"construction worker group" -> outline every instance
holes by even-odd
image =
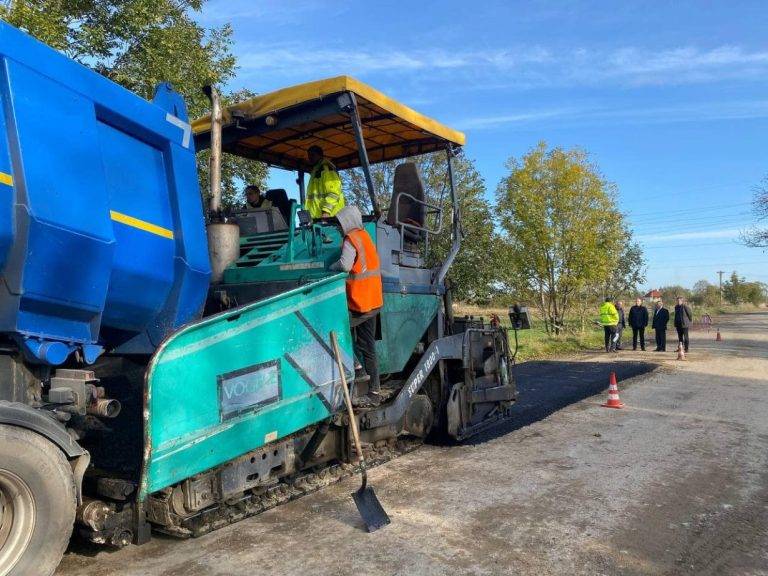
[[[622,302],[617,300],[616,304],[609,296],[599,308],[599,323],[604,329],[605,352],[615,352],[622,349],[621,345],[623,329],[627,326]],[[689,345],[689,329],[693,321],[691,309],[682,296],[677,296],[674,311],[674,325],[678,334],[679,347],[688,353]],[[638,340],[642,351],[645,351],[645,329],[649,322],[649,314],[642,302],[642,298],[637,298],[635,304],[629,311],[628,322],[633,332],[633,350],[637,350]],[[655,331],[656,347],[655,352],[666,352],[666,333],[670,314],[659,297],[655,303],[652,319],[652,327]]]

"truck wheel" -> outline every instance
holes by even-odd
[[[0,424],[0,576],[51,575],[59,563],[70,538],[75,517],[76,501],[75,486],[71,468],[60,449],[40,435],[28,430]]]

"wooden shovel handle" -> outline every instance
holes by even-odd
[[[350,420],[350,424],[356,449],[358,454],[358,461],[361,465],[364,482],[366,481],[366,469],[359,434],[356,417],[353,408],[349,389],[347,384],[346,377],[340,354],[336,333],[331,331],[330,336],[336,362],[340,375],[345,402]]]

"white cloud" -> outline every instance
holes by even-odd
[[[658,51],[643,50],[635,48],[622,48],[605,55],[604,64],[595,68],[595,72],[598,77],[615,77],[633,84],[659,83],[670,84],[694,83],[741,77],[754,77],[759,71],[768,69],[768,51],[760,51],[750,52],[739,46],[722,46],[706,50],[694,47],[682,47]],[[600,58],[593,58],[592,62],[600,62]]]
[[[374,50],[357,47],[344,49],[334,48],[311,49],[305,45],[291,44],[280,46],[271,46],[256,44],[244,44],[239,49],[238,61],[242,70],[274,73],[286,75],[307,75],[313,77],[342,74],[363,75],[371,73],[394,72],[456,70],[474,71],[493,69],[512,69],[520,66],[547,62],[550,57],[546,49],[534,48],[519,50],[460,51],[435,49],[418,51],[404,51],[386,47]]]
[[[558,118],[571,117],[580,113],[578,110],[568,109],[553,109],[551,110],[537,110],[515,114],[504,114],[481,117],[473,117],[457,121],[451,124],[462,130],[479,130],[492,129],[504,127],[514,124],[524,124]]]
[[[720,230],[714,230],[694,232],[686,232],[667,234],[661,234],[641,235],[637,236],[637,240],[644,242],[654,242],[684,240],[712,239],[721,238],[738,238],[740,234],[740,229],[722,229]]]
[[[329,18],[335,18],[341,15],[347,8],[346,4],[338,1],[331,5],[327,5],[319,0],[292,0],[288,2],[281,0],[212,0],[205,3],[201,12],[194,15],[199,22],[207,26],[220,26],[227,23],[235,23],[240,27],[250,26],[255,22],[257,32],[260,27],[271,25],[290,25],[307,18],[313,13],[322,12]]]
[[[543,46],[480,49],[466,48],[405,50],[384,46],[333,46],[315,47],[296,42],[279,45],[258,43],[241,43],[238,47],[239,63],[244,73],[268,73],[281,76],[319,77],[344,73],[357,75],[418,72],[422,80],[429,77],[449,79],[455,87],[467,89],[589,85],[614,85],[633,86],[653,84],[684,84],[743,79],[763,79],[768,73],[768,51],[750,51],[743,47],[726,45],[708,49],[686,46],[660,50],[652,50],[629,47],[601,50],[578,48],[557,51]]]
[[[672,106],[637,108],[619,108],[613,109],[584,107],[580,108],[558,108],[550,110],[540,110],[524,111],[514,114],[501,114],[455,120],[452,124],[463,130],[488,130],[551,120],[557,121],[559,125],[590,124],[610,122],[628,124],[641,124],[728,120],[768,118],[768,100],[747,100],[747,101],[688,103]]]

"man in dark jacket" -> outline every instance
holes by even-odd
[[[644,331],[648,324],[649,318],[647,309],[642,303],[642,299],[637,297],[635,305],[630,308],[628,319],[629,324],[632,329],[633,341],[633,350],[637,350],[638,337],[639,335],[640,346],[642,351],[645,351],[645,346]]]
[[[691,310],[682,297],[678,296],[677,299],[677,303],[674,310],[674,325],[677,331],[678,337],[678,341],[682,343],[685,351],[688,352],[689,346],[689,328],[693,319]]]
[[[666,351],[666,331],[669,320],[669,311],[663,306],[663,302],[660,300],[656,303],[653,317],[652,326],[655,331],[656,348],[655,351]]]
[[[619,320],[617,326],[617,333],[616,350],[623,350],[622,343],[622,339],[623,331],[626,327],[626,321],[625,312],[622,301],[618,301],[616,307],[619,316]]]

